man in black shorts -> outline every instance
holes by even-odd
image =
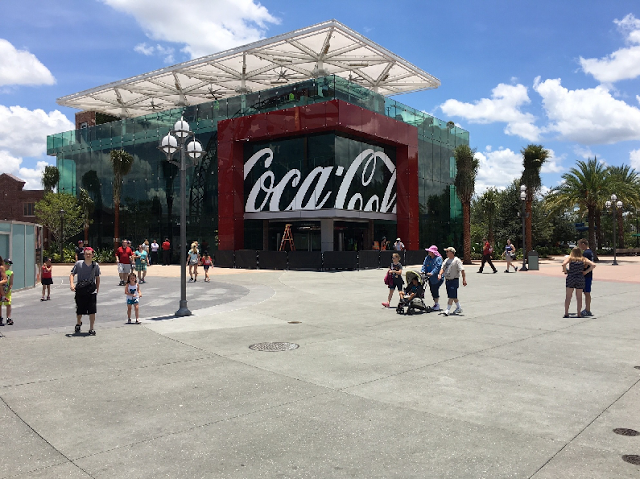
[[[71,291],[75,292],[77,323],[75,327],[75,332],[79,333],[81,329],[83,315],[89,315],[90,321],[89,335],[95,335],[94,325],[97,308],[97,296],[100,284],[100,266],[95,262],[93,262],[93,249],[87,246],[84,250],[84,260],[76,262],[71,271],[69,278]],[[95,286],[76,290],[76,287],[87,281]],[[77,275],[77,280],[78,284],[74,286],[74,276]]]

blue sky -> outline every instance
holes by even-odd
[[[271,0],[185,0],[181,2],[161,0],[26,0],[5,3],[0,31],[0,172],[9,172],[26,180],[30,188],[39,188],[40,170],[56,161],[45,154],[46,135],[73,128],[74,110],[55,104],[58,97],[334,18],[439,78],[443,84],[438,89],[399,96],[395,99],[466,128],[481,161],[477,187],[505,186],[521,173],[520,149],[531,143],[540,143],[553,152],[552,160],[543,168],[543,183],[546,188],[557,186],[561,176],[578,161],[595,155],[609,165],[629,164],[640,171],[640,47],[640,11],[637,0],[595,1],[520,0],[396,1],[326,0],[322,2]]]

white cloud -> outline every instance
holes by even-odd
[[[278,23],[277,19],[268,12],[267,8],[252,0],[191,0],[188,5],[178,4],[174,1],[164,0],[101,0],[106,4],[117,10],[132,15],[144,30],[147,36],[152,40],[184,44],[183,51],[195,58],[256,41],[264,37],[268,23]]]
[[[535,141],[539,138],[540,130],[534,123],[536,118],[531,114],[519,110],[524,105],[531,102],[527,92],[527,87],[521,84],[515,85],[500,84],[492,90],[491,99],[484,98],[473,103],[465,103],[451,98],[439,106],[446,115],[463,117],[471,123],[487,124],[497,122],[507,123],[504,132],[509,135],[519,136],[530,141]]]
[[[495,187],[502,189],[508,186],[515,179],[520,177],[522,173],[522,157],[519,152],[515,152],[508,148],[491,151],[487,150],[476,153],[476,157],[479,161],[479,165],[478,174],[476,180],[476,193],[480,194],[490,187]]]
[[[11,43],[4,39],[0,39],[0,86],[9,85],[39,85],[43,84],[50,85],[55,83],[55,79],[49,70],[39,61],[35,55],[25,50],[17,50]]]
[[[54,163],[53,158],[50,163],[43,159],[46,152],[46,136],[51,134],[74,129],[74,125],[58,110],[47,113],[40,109],[31,110],[18,106],[7,107],[0,104],[0,172],[10,173],[26,181],[25,189],[41,189],[40,179],[44,167]],[[35,169],[22,166],[24,158],[38,158]]]
[[[541,168],[541,173],[560,173],[564,171],[564,167],[560,164],[566,155],[556,156],[554,150],[548,148],[549,156],[546,161]]]
[[[637,150],[632,150],[630,153],[630,166],[636,170],[636,171],[640,171],[640,149],[635,149]]]
[[[636,19],[633,14],[629,14],[621,20],[615,20],[619,30],[625,35],[626,42],[632,45],[626,48],[622,48],[601,59],[595,58],[589,58],[587,59],[580,57],[580,63],[584,72],[593,76],[594,78],[602,83],[613,83],[622,80],[635,78],[640,76],[640,20]]]
[[[175,59],[174,55],[175,49],[170,47],[164,47],[159,44],[155,46],[151,45],[147,45],[146,43],[142,43],[135,46],[133,50],[137,52],[147,56],[151,56],[155,54],[164,57],[164,62],[168,64],[174,63]]]
[[[561,85],[561,79],[549,79],[541,82],[538,76],[535,81],[534,88],[541,96],[543,100],[543,105],[550,123],[544,130],[558,132],[563,140],[575,141],[584,145],[603,144],[610,144],[622,141],[640,139],[640,109],[613,97],[604,85],[589,89],[569,90]]]
[[[583,147],[576,145],[573,149],[574,153],[584,159],[594,158],[596,155],[591,149],[590,147]]]

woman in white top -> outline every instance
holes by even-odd
[[[198,273],[198,265],[200,261],[200,256],[199,252],[197,248],[197,243],[195,242],[191,244],[191,248],[188,253],[187,261],[189,266],[190,281],[196,282]],[[193,277],[195,273],[195,278]]]

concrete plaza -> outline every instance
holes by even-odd
[[[214,269],[211,283],[188,284],[191,318],[172,318],[179,297],[178,267],[152,266],[141,302],[143,325],[125,325],[126,309],[114,266],[104,265],[95,338],[87,335],[88,318],[80,335],[73,334],[75,319],[67,267],[56,266],[52,301],[40,302],[40,288],[14,293],[14,326],[0,327],[0,477],[39,478],[388,478],[638,478],[640,466],[623,461],[622,455],[640,455],[640,437],[614,434],[616,427],[640,431],[640,281],[640,261],[622,257],[617,267],[604,260],[596,267],[591,318],[575,318],[563,319],[564,281],[558,261],[544,262],[539,271],[504,274],[504,263],[497,262],[498,274],[477,274],[478,264],[467,267],[468,286],[460,291],[463,314],[447,317],[434,313],[404,317],[379,305],[386,297],[383,270],[328,273],[288,271],[250,271]],[[253,351],[248,346],[264,342],[292,342],[300,348],[281,352]]]

